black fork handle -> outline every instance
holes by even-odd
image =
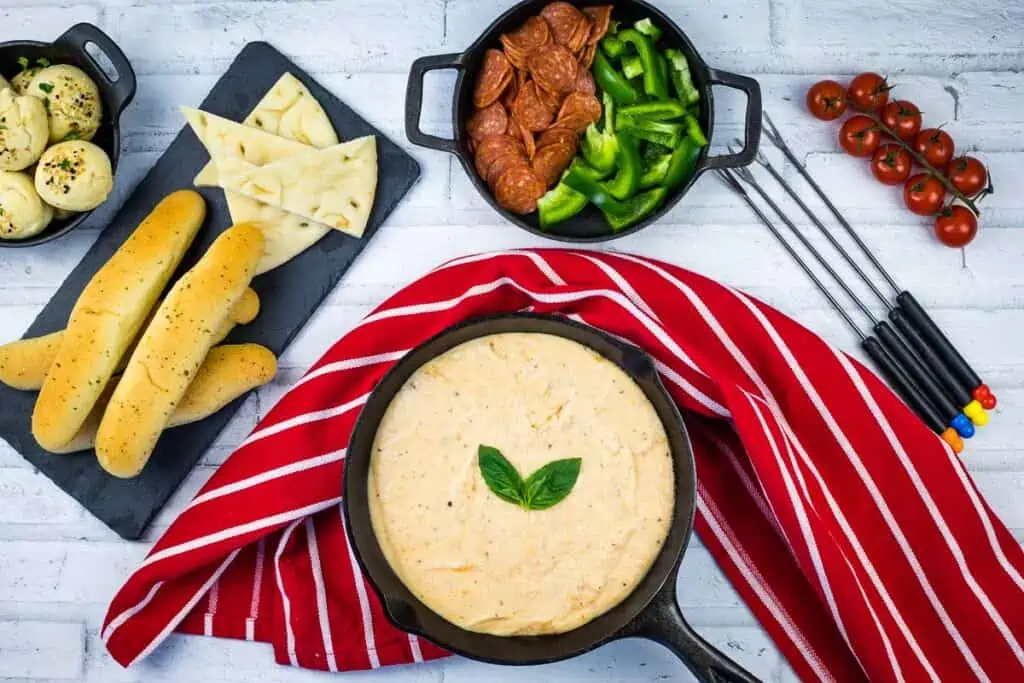
[[[983,384],[981,379],[943,333],[909,291],[903,291],[896,298],[898,304],[914,326],[931,345],[949,369],[958,378],[963,388],[970,393]]]

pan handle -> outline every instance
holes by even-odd
[[[674,653],[691,671],[698,680],[704,683],[761,683],[758,679],[716,649],[695,632],[685,620],[676,601],[674,574],[662,590],[634,622],[631,635],[661,643]]]
[[[423,100],[423,79],[427,72],[440,69],[455,69],[462,70],[465,66],[466,53],[453,53],[422,57],[415,60],[411,67],[406,94],[405,122],[406,134],[410,142],[416,145],[451,153],[456,151],[455,141],[424,133],[420,128],[420,122]]]
[[[119,115],[132,100],[136,92],[136,76],[126,56],[113,40],[97,27],[88,23],[80,23],[73,26],[55,40],[54,44],[66,46],[85,55],[96,65],[97,69],[109,86],[113,95],[114,115]],[[104,54],[113,66],[117,74],[116,80],[111,80],[85,48],[90,43],[94,44],[98,50]]]
[[[744,146],[738,153],[708,157],[704,169],[732,168],[749,165],[755,158],[760,142],[762,123],[762,101],[760,87],[757,81],[751,78],[725,71],[708,68],[709,82],[713,85],[719,85],[743,91],[747,97],[744,132]]]

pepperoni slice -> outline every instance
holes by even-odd
[[[523,141],[526,155],[528,159],[532,159],[536,150],[536,143],[533,133],[529,130],[514,117],[510,117],[508,124],[507,134],[514,137],[518,136]]]
[[[513,154],[525,157],[525,152],[522,142],[517,138],[503,134],[489,136],[479,141],[475,153],[475,165],[480,176],[486,178],[491,164],[500,157],[507,154]]]
[[[589,36],[586,42],[589,45],[596,45],[606,34],[609,29],[613,7],[609,5],[604,6],[586,7],[582,12],[591,20],[591,28]]]
[[[486,181],[493,194],[497,182],[504,173],[504,172],[513,167],[517,167],[530,168],[530,162],[524,157],[517,154],[506,154],[499,157],[491,164],[486,177]]]
[[[512,166],[503,172],[494,185],[495,199],[499,205],[515,213],[526,214],[535,210],[537,200],[546,192],[546,186],[537,177],[531,168],[527,166]]]
[[[491,135],[496,135],[504,133],[508,125],[509,118],[504,105],[500,101],[496,101],[487,107],[476,111],[467,123],[467,131],[471,138],[479,140]]]
[[[576,29],[566,44],[566,47],[578,55],[586,44],[590,36],[591,28],[591,21],[585,16],[581,16]]]
[[[501,36],[500,41],[511,63],[518,68],[525,69],[526,58],[534,50],[552,42],[552,36],[548,22],[538,16],[533,16],[525,21],[517,30]]]
[[[589,72],[589,71],[593,63],[598,47],[597,43],[586,45],[583,50],[580,57],[580,68]]]
[[[557,142],[538,148],[532,163],[533,170],[537,177],[548,187],[552,186],[557,183],[562,173],[571,163],[577,152],[575,137],[571,143]]]
[[[566,46],[578,27],[580,19],[583,15],[576,7],[567,2],[559,1],[548,4],[541,10],[540,15],[549,25],[555,43]]]
[[[519,91],[529,77],[526,71],[515,68],[513,70],[514,74],[508,86],[501,97],[501,101],[505,106],[507,110],[512,111],[515,99]]]
[[[567,96],[561,107],[554,125],[569,128],[579,133],[583,132],[590,124],[595,122],[600,118],[602,111],[602,106],[600,102],[595,96],[574,92]]]
[[[554,95],[560,96],[573,91],[578,73],[578,64],[575,55],[566,47],[559,45],[554,45],[541,48],[533,52],[527,60],[528,68],[531,75],[541,88]]]
[[[537,149],[539,148],[558,143],[568,144],[574,146],[577,144],[578,136],[577,132],[569,128],[552,126],[540,134],[536,142]]]
[[[537,87],[538,96],[553,113],[553,115],[557,113],[564,99],[563,95],[552,94],[541,87]]]
[[[473,99],[475,105],[479,108],[487,107],[499,97],[511,81],[513,77],[512,66],[502,51],[490,48],[485,54],[475,88]]]
[[[536,81],[528,81],[520,90],[517,96],[512,109],[513,116],[519,122],[530,132],[541,131],[548,127],[554,118],[558,108],[545,98],[541,96],[541,92]]]
[[[574,92],[586,95],[596,95],[596,86],[593,77],[587,68],[580,68],[574,88]]]

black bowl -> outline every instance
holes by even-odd
[[[416,60],[411,67],[406,99],[406,135],[413,144],[455,154],[481,195],[505,218],[531,233],[567,242],[598,242],[624,236],[638,231],[658,220],[680,200],[703,172],[712,169],[745,166],[752,161],[759,145],[761,129],[761,95],[758,83],[750,78],[711,68],[706,64],[682,29],[657,8],[640,0],[575,0],[578,6],[614,4],[613,19],[629,24],[647,16],[664,34],[663,41],[680,49],[686,57],[694,83],[701,94],[700,123],[710,140],[713,131],[714,117],[713,84],[742,90],[748,98],[745,120],[745,145],[739,153],[712,157],[707,146],[702,149],[693,175],[687,183],[673,192],[658,211],[627,229],[612,233],[599,210],[590,205],[576,216],[547,230],[541,229],[536,213],[519,215],[498,206],[485,182],[475,170],[464,125],[473,111],[472,92],[484,54],[490,48],[501,48],[499,36],[515,29],[528,18],[537,14],[551,0],[528,0],[503,13],[465,52],[424,57]],[[424,73],[439,69],[458,69],[453,100],[453,121],[454,139],[446,139],[424,133],[419,129]]]
[[[101,125],[92,141],[107,153],[111,161],[112,169],[116,172],[120,151],[119,117],[124,108],[133,99],[136,89],[136,79],[133,69],[122,51],[104,32],[92,24],[81,23],[72,27],[51,44],[34,41],[13,41],[0,43],[0,74],[9,80],[21,70],[18,60],[25,57],[33,66],[40,57],[54,64],[70,64],[83,70],[97,84],[104,107]],[[75,214],[66,220],[54,220],[41,232],[35,236],[19,240],[0,240],[0,247],[27,247],[48,242],[72,231],[84,223],[92,211]],[[111,80],[85,48],[90,44],[107,56],[116,73],[116,80]]]

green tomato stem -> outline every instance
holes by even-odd
[[[930,174],[939,180],[955,199],[959,199],[966,206],[977,216],[982,215],[975,202],[957,189],[943,172],[933,166],[910,144],[898,136],[892,129],[888,127],[874,111],[862,109],[850,100],[851,107],[859,113],[869,117],[879,129],[888,135],[914,158],[916,162]]]

